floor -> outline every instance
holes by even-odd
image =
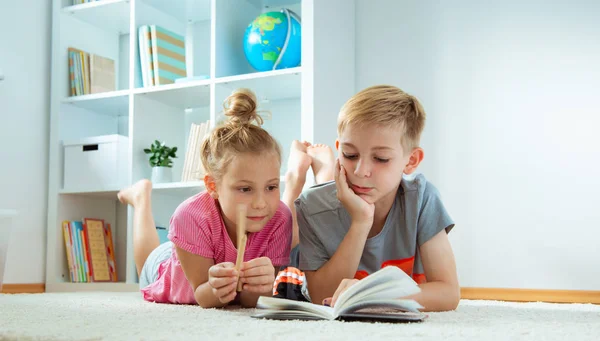
[[[579,304],[517,303],[489,301],[473,301],[463,300],[456,311],[443,313],[431,313],[425,323],[393,324],[326,321],[281,321],[259,320],[250,317],[253,309],[202,309],[196,306],[179,306],[149,303],[142,300],[138,293],[115,293],[94,292],[64,294],[56,293],[36,294],[0,295],[0,340],[204,340],[362,340],[506,340],[600,340],[600,306]]]

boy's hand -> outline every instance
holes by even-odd
[[[357,283],[360,280],[354,279],[343,279],[334,294],[333,297],[327,298],[323,300],[323,305],[328,305],[326,306],[334,307],[336,302],[340,295],[353,285]]]
[[[358,223],[368,229],[370,229],[373,223],[375,205],[373,203],[369,203],[353,191],[348,185],[345,168],[340,165],[339,159],[336,160],[336,165],[334,174],[337,192],[337,197],[349,213],[353,223]]]
[[[238,274],[233,263],[229,262],[225,262],[214,265],[209,268],[209,278],[208,280],[209,284],[212,288],[212,292],[221,303],[228,303],[235,299],[237,293],[236,290],[238,279]]]
[[[243,290],[255,293],[263,294],[272,292],[275,278],[275,270],[269,257],[260,257],[243,263],[242,267],[240,270],[240,278],[243,285]]]

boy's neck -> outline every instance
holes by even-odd
[[[368,238],[375,236],[381,232],[385,224],[386,219],[390,212],[396,197],[399,186],[398,186],[395,191],[390,192],[390,193],[375,203],[375,210],[374,215],[373,224],[369,233]]]

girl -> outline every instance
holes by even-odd
[[[263,120],[256,112],[256,97],[250,90],[242,89],[235,92],[227,98],[225,108],[226,122],[213,130],[203,143],[200,157],[206,173],[204,179],[205,191],[189,198],[179,205],[170,220],[169,241],[160,245],[151,210],[151,183],[147,180],[142,180],[117,194],[119,200],[134,207],[134,257],[144,300],[162,303],[197,304],[203,307],[222,307],[230,303],[239,303],[245,307],[254,307],[260,295],[271,296],[276,269],[289,261],[293,222],[290,210],[280,199],[279,184],[280,180],[281,150],[275,139],[261,127]],[[246,206],[246,230],[248,234],[243,266],[237,272],[234,267],[237,255],[236,242],[237,207],[240,203]],[[238,279],[244,284],[239,295],[236,290]]]

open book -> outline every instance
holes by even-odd
[[[400,322],[416,322],[421,321],[427,316],[418,310],[424,308],[414,300],[401,298],[421,292],[415,281],[402,270],[394,266],[388,266],[368,276],[349,288],[339,296],[334,308],[311,303],[271,297],[259,297],[257,304],[258,312],[251,317],[284,320],[362,320]]]

